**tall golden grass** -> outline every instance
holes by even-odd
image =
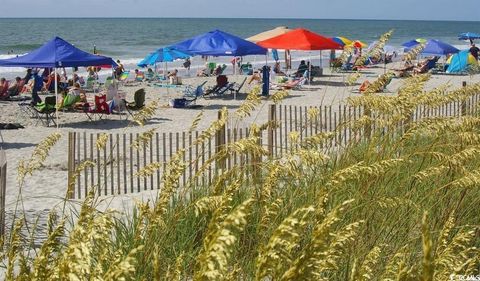
[[[468,116],[427,118],[416,121],[411,118],[420,105],[433,108],[454,101],[461,102],[478,93],[480,84],[452,90],[445,85],[429,92],[423,89],[429,75],[421,75],[405,79],[396,96],[384,96],[371,92],[349,100],[350,104],[367,108],[377,115],[343,123],[335,131],[301,139],[293,132],[290,137],[295,144],[281,158],[263,157],[269,153],[258,143],[258,133],[269,127],[252,124],[252,135],[247,138],[228,144],[211,157],[200,170],[204,170],[235,153],[263,160],[254,163],[233,165],[231,169],[220,169],[211,184],[187,191],[190,197],[179,191],[190,186],[180,186],[180,178],[186,166],[183,160],[183,150],[178,151],[168,164],[162,180],[162,188],[155,202],[140,203],[124,215],[96,211],[93,190],[83,203],[74,223],[66,225],[71,218],[50,216],[48,237],[34,254],[28,254],[31,246],[20,239],[20,233],[24,227],[24,219],[14,224],[4,249],[6,280],[449,280],[450,274],[479,274],[480,259],[478,230],[480,198],[480,117],[474,114]],[[54,135],[43,141],[30,160],[20,163],[19,179],[33,174],[60,136]],[[360,131],[372,123],[381,124],[367,136],[349,139],[347,145],[326,146],[347,127]],[[226,124],[229,113],[223,108],[219,118],[195,140],[194,144],[200,144],[212,138]],[[234,115],[240,119],[249,116],[261,103],[256,88]],[[140,177],[147,177],[163,166],[159,163],[152,163],[136,174]],[[155,104],[137,115],[136,122],[142,124],[155,113]],[[143,146],[153,131],[148,129],[135,143],[136,148]],[[279,102],[287,93],[274,94],[274,102]],[[311,110],[307,115],[313,123],[318,112]],[[195,128],[202,117],[201,112],[190,127]],[[373,85],[380,85],[386,78],[382,76]],[[86,163],[80,169],[96,164]],[[100,149],[104,144],[100,141],[96,144]]]

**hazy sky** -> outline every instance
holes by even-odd
[[[462,20],[475,21],[480,20],[478,13],[480,6],[479,0],[357,0],[250,0],[95,0],[0,0],[2,4],[2,10],[9,13],[2,13],[2,16],[15,17],[228,17],[281,18],[374,19],[408,19],[431,20]]]

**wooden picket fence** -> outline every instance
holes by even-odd
[[[209,165],[205,171],[201,169],[208,160],[225,145],[250,136],[249,128],[234,128],[227,125],[216,133],[215,137],[199,144],[194,142],[202,132],[181,132],[157,133],[139,148],[134,145],[140,135],[131,133],[109,133],[106,146],[97,150],[96,143],[101,134],[69,132],[68,165],[69,178],[76,182],[69,182],[71,198],[83,198],[93,187],[99,196],[133,193],[161,188],[162,177],[167,164],[175,153],[180,150],[185,150],[182,160],[188,165],[180,178],[180,185],[200,186],[210,184],[218,169],[231,168],[238,165],[249,167],[263,159],[255,159],[248,155],[233,155],[222,161]],[[269,126],[259,134],[259,144],[265,147],[271,157],[279,157],[296,145],[290,138],[291,132],[296,132],[300,140],[324,132],[337,131],[334,138],[325,146],[330,147],[345,145],[352,139],[363,137],[369,137],[372,131],[381,129],[376,122],[359,130],[341,124],[357,120],[363,116],[367,115],[375,119],[382,116],[363,108],[345,105],[316,107],[310,106],[276,105],[270,104],[268,114],[268,121],[276,126]],[[454,102],[434,108],[420,105],[412,115],[411,121],[440,116],[451,117],[473,114],[477,114],[477,106],[480,94],[474,96],[467,102]],[[136,174],[151,163],[162,163],[152,176],[143,177]],[[83,170],[79,175],[75,172],[80,164],[87,159],[96,165]],[[308,113],[315,108],[317,113],[313,119]],[[408,124],[397,124],[401,128]]]

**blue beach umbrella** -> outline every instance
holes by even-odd
[[[177,59],[185,59],[190,57],[190,55],[172,48],[164,47],[166,48],[161,48],[152,53],[151,53],[145,57],[142,61],[140,61],[137,65],[141,67],[145,67],[149,65],[154,65],[158,62],[172,62]]]
[[[461,40],[470,40],[470,42],[473,42],[474,39],[480,39],[480,34],[475,33],[471,32],[465,32],[467,33],[463,33],[459,34],[458,39]]]
[[[442,56],[444,55],[457,53],[460,51],[459,50],[451,45],[436,39],[431,39],[427,41],[426,40],[425,47],[422,52],[422,54],[431,55],[437,55]],[[411,50],[410,49],[412,48],[421,43],[422,42],[416,41],[420,39],[415,39],[417,40],[411,40],[401,45],[405,47],[405,51]]]
[[[432,39],[428,40],[424,49],[421,54],[436,55],[444,55],[457,53],[460,51],[459,50],[451,45],[436,39]]]
[[[421,43],[425,43],[428,41],[422,38],[416,38],[418,39],[411,40],[402,44],[402,46],[406,48],[406,50],[410,49],[416,46]]]

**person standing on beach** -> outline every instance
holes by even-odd
[[[30,69],[27,69],[27,72],[24,78],[23,77],[24,83],[24,84],[28,84],[28,83],[32,77],[32,69],[28,68]]]
[[[44,84],[42,77],[38,75],[38,71],[35,71],[32,77],[33,81],[32,94],[32,105],[35,105],[42,102],[42,101],[38,94],[38,91],[41,91],[44,85],[43,82]]]
[[[117,68],[115,70],[115,78],[117,78],[118,79],[125,70],[123,64],[121,64],[120,60],[117,60]]]
[[[480,50],[478,47],[477,48],[473,42],[471,45],[470,51],[469,49],[471,55],[474,57],[477,62],[478,60],[478,58]]]

